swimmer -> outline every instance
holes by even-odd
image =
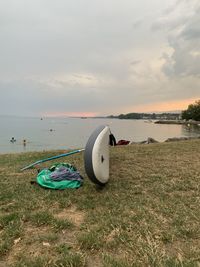
[[[13,143],[17,141],[16,140],[13,136],[10,141],[11,142]]]

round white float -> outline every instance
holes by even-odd
[[[110,130],[108,126],[99,126],[91,135],[89,138],[85,148],[84,156],[84,160],[85,170],[90,180],[96,184],[100,185],[104,185],[108,182],[109,178],[109,138]]]

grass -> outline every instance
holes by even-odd
[[[37,171],[33,169],[22,172],[19,169],[37,160],[62,153],[65,151],[55,151],[0,155],[0,266],[19,267],[49,266],[54,267],[64,266],[75,267],[121,267],[142,266],[185,267],[200,266],[200,139],[180,142],[112,147],[110,155],[110,180],[102,191],[89,181],[85,173],[82,153],[55,161],[65,161],[75,165],[85,179],[82,188],[60,191],[46,190],[29,182],[36,179]],[[47,162],[39,167],[51,166],[51,162]]]

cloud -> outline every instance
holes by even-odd
[[[200,19],[199,14],[200,8],[200,4],[195,0],[189,2],[187,1],[178,1],[176,6],[172,9],[168,10],[166,17],[160,17],[153,26],[153,30],[159,30],[163,27],[167,32],[168,40],[168,44],[170,48],[170,53],[163,53],[163,58],[165,62],[162,68],[163,72],[169,77],[174,79],[179,77],[183,77],[192,76],[200,77],[200,29],[199,31]]]
[[[108,1],[104,0],[48,1],[7,0],[2,3],[0,13],[1,46],[0,53],[0,88],[1,98],[0,113],[9,114],[66,114],[86,112],[92,114],[107,114],[129,112],[139,105],[147,105],[178,98],[184,99],[198,96],[199,72],[199,34],[198,1],[191,0],[189,5],[187,1],[177,1],[171,0],[163,2],[159,0],[146,1],[142,0],[130,1],[131,0]]]
[[[142,26],[143,20],[141,19],[137,19],[139,20],[134,21],[132,25],[133,29],[138,29]]]
[[[199,28],[200,22],[200,15],[199,17],[200,9],[200,4],[199,7],[187,23],[184,28],[181,34],[182,38],[184,38],[186,40],[194,40],[199,41],[200,39],[200,26]]]

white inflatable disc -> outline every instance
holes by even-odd
[[[96,184],[103,185],[107,183],[109,179],[109,137],[110,131],[108,126],[100,126],[93,132],[89,138],[85,148],[84,157],[85,169],[87,174],[91,181],[95,183]]]

